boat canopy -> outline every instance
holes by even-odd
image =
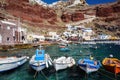
[[[36,53],[35,60],[44,60],[44,57],[45,53],[44,55],[45,51],[46,50],[42,50],[36,49]]]

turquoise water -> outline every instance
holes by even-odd
[[[78,68],[77,65],[76,65],[71,68],[64,70],[63,70],[56,72],[55,71],[53,67],[47,68],[43,70],[44,71],[38,73],[38,74],[35,79],[34,77],[35,71],[32,70],[27,62],[23,65],[13,70],[2,73],[0,73],[0,80],[120,80],[120,75],[117,76],[117,79],[115,79],[114,74],[107,71],[102,67],[96,72],[92,73],[88,75],[85,74],[85,72]],[[72,56],[74,59],[75,57],[76,63],[80,58],[84,58],[89,57],[90,53],[96,59],[102,61],[104,58],[109,56],[109,54],[113,54],[114,56],[115,57],[120,59],[120,47],[119,45],[111,44],[101,44],[91,45],[73,44],[69,44],[68,46],[70,49],[70,51],[66,52],[60,52],[58,46],[59,45],[55,45],[49,46],[45,48],[46,52],[47,53],[51,55],[52,59],[56,58],[60,56],[65,56],[63,55]],[[30,49],[25,49],[10,51],[0,51],[0,56],[14,56],[19,53],[19,54],[31,56],[30,57],[34,54],[36,48],[32,48]]]

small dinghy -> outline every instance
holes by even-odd
[[[42,70],[50,65],[52,65],[52,61],[49,55],[50,54],[45,54],[45,50],[41,49],[39,50],[38,48],[36,51],[36,54],[32,56],[32,57],[29,62],[30,66],[35,70],[37,71],[41,71]]]
[[[100,67],[101,65],[99,61],[88,59],[80,59],[78,62],[78,66],[87,73],[89,73],[97,71]]]
[[[2,72],[14,69],[22,65],[27,61],[28,57],[27,56],[24,56],[20,57],[10,57],[0,58],[0,72]]]
[[[54,59],[53,63],[56,71],[68,68],[69,67],[73,67],[71,66],[75,65],[75,60],[71,57],[65,57],[63,56],[57,59]]]

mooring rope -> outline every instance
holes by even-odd
[[[45,75],[42,71],[41,69],[41,73],[45,78],[46,80],[50,80],[46,77],[48,76],[45,76]]]
[[[58,77],[57,72],[56,70],[55,77],[56,75],[56,80],[58,80]]]

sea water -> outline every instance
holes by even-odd
[[[0,80],[120,80],[120,75],[117,75],[117,79],[116,79],[114,74],[105,70],[101,65],[101,67],[98,71],[93,73],[87,74],[77,66],[77,61],[81,58],[89,58],[90,54],[91,55],[95,58],[94,59],[101,61],[100,62],[106,57],[109,57],[110,53],[111,54],[115,57],[119,59],[120,59],[120,45],[112,44],[79,44],[69,44],[68,47],[71,50],[67,52],[60,52],[59,50],[59,46],[57,45],[52,45],[45,48],[46,53],[50,54],[51,58],[54,59],[58,57],[65,56],[72,56],[76,61],[76,65],[70,68],[56,72],[53,66],[52,66],[41,71],[34,77],[34,76],[36,72],[30,68],[29,63],[29,61],[23,65],[13,70],[8,71],[3,73],[0,73]],[[14,56],[18,54],[25,55],[29,56],[30,57],[35,54],[35,49],[37,48],[31,48],[29,49],[12,50],[10,51],[0,51],[0,56]]]

